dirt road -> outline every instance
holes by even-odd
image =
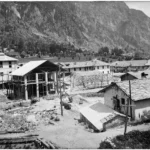
[[[73,149],[82,148],[98,148],[101,141],[107,138],[108,137],[113,137],[117,135],[125,133],[124,132],[124,127],[107,130],[106,132],[98,133],[93,133],[84,128],[86,127],[78,123],[78,121],[73,118],[80,118],[78,117],[80,116],[73,112],[65,111],[65,114],[61,121],[55,126],[50,126],[44,127],[38,132],[40,136],[48,140],[49,140],[56,145],[61,148],[75,148]],[[142,125],[131,127],[130,125],[127,129],[127,131],[136,130],[149,130],[150,128],[150,124],[145,124],[147,125]]]

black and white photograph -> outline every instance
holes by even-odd
[[[150,1],[46,1],[40,1],[0,1],[0,149],[150,149]]]

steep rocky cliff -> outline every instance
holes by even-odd
[[[137,10],[129,9],[127,5],[123,2],[9,2],[5,3],[0,1],[0,11],[1,9],[0,18],[0,35],[3,40],[6,35],[8,41],[8,36],[7,37],[6,32],[12,31],[9,37],[9,39],[13,43],[17,43],[21,37],[25,41],[34,40],[41,40],[50,44],[53,40],[57,43],[71,43],[78,47],[84,48],[91,50],[97,51],[101,46],[115,47],[115,46],[124,48],[127,47],[132,47],[135,49],[144,49],[145,52],[148,52],[150,45],[150,18],[146,16],[143,12]]]

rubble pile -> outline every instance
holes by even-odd
[[[35,130],[35,124],[30,122],[30,124],[26,119],[26,115],[24,114],[25,115],[20,114],[16,114],[10,115],[11,114],[6,114],[2,117],[1,118],[0,127],[0,131],[15,132],[21,132],[21,131],[25,132],[31,130],[29,131],[34,130]]]
[[[53,111],[47,111],[37,112],[36,114],[36,118],[39,124],[48,125],[50,124],[55,125],[55,122],[60,120],[60,117],[59,119],[58,114],[56,110],[51,110]]]

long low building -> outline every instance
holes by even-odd
[[[98,70],[105,74],[110,73],[110,65],[107,63],[97,60],[91,60],[93,61],[78,62],[68,62],[60,63],[64,66],[62,67],[69,72],[80,71],[85,71],[94,70]]]
[[[149,68],[149,65],[147,64],[148,60],[133,60],[129,61],[117,61],[110,64],[110,70],[113,72],[124,72],[137,71],[141,71]]]

